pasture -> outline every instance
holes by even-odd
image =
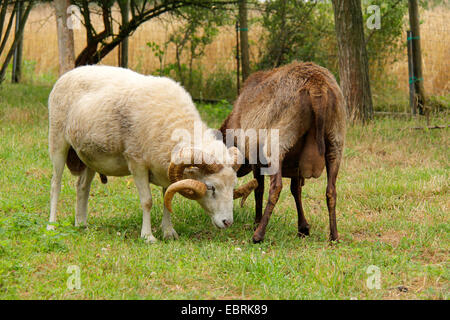
[[[65,170],[58,210],[58,225],[55,231],[46,231],[49,212],[51,165],[48,154],[48,125],[47,100],[51,87],[47,85],[4,83],[0,88],[0,299],[448,299],[449,289],[449,172],[450,144],[448,130],[410,130],[419,120],[379,118],[364,127],[357,125],[349,127],[344,157],[337,184],[337,221],[341,242],[333,244],[328,243],[328,218],[325,199],[326,176],[305,182],[303,197],[306,217],[311,225],[311,236],[301,239],[297,237],[297,213],[289,189],[289,180],[283,180],[284,188],[269,224],[265,241],[258,245],[252,244],[254,201],[252,194],[242,209],[235,200],[234,225],[226,230],[216,229],[197,204],[178,195],[174,199],[173,224],[180,237],[179,241],[164,241],[161,234],[162,202],[161,189],[153,186],[152,227],[159,243],[149,245],[139,238],[142,214],[136,188],[131,178],[111,178],[104,186],[96,175],[91,191],[87,228],[74,228],[76,178]],[[197,105],[204,120],[212,127],[218,127],[232,108],[227,105]],[[70,266],[78,266],[81,278],[81,289],[68,289]],[[380,288],[370,286],[370,265],[379,268]],[[431,123],[444,124],[449,122],[448,114],[440,114]]]

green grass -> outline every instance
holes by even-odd
[[[235,224],[227,230],[217,230],[197,204],[179,196],[175,197],[173,220],[175,228],[181,237],[179,241],[163,241],[159,226],[162,214],[161,190],[153,186],[152,225],[159,242],[151,246],[140,239],[141,215],[137,192],[131,178],[110,178],[108,185],[102,185],[96,176],[93,184],[89,206],[88,227],[84,229],[74,228],[75,178],[65,171],[59,205],[57,230],[51,232],[44,230],[49,214],[51,167],[47,150],[47,112],[46,101],[51,88],[46,86],[15,85],[3,84],[0,88],[0,299],[110,299],[114,298],[135,299],[344,299],[449,299],[449,157],[449,130],[408,130],[419,121],[379,119],[366,127],[356,126],[349,128],[344,160],[338,181],[338,228],[342,241],[334,245],[328,244],[328,217],[325,200],[326,177],[307,181],[304,190],[304,206],[307,218],[312,227],[311,236],[303,239],[296,238],[296,212],[287,181],[268,228],[265,242],[259,246],[251,243],[254,203],[252,195],[242,209],[235,203]],[[231,108],[224,106],[201,105],[199,110],[211,126],[218,127]],[[381,289],[368,289],[367,284],[367,267],[376,265],[381,271]],[[70,276],[66,269],[73,265],[79,266],[81,274],[81,289],[69,290],[66,284]],[[449,119],[446,115],[432,121],[437,124],[447,124]],[[407,292],[398,291],[398,286],[407,287]]]

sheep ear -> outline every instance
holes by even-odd
[[[184,173],[188,175],[194,177],[192,178],[197,179],[201,176],[200,172],[200,169],[197,167],[192,166],[187,168],[184,171]]]

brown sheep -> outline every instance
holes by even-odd
[[[330,225],[330,241],[338,240],[335,209],[336,203],[336,181],[344,145],[347,114],[343,95],[333,75],[326,69],[310,62],[293,62],[293,63],[268,71],[255,72],[247,80],[231,112],[220,128],[225,141],[227,129],[279,129],[279,171],[270,176],[269,198],[263,216],[262,209],[264,186],[264,177],[261,173],[261,155],[256,164],[248,164],[249,139],[247,137],[246,145],[240,145],[235,138],[234,143],[246,157],[246,164],[238,171],[238,176],[243,176],[252,171],[259,184],[255,190],[256,212],[255,222],[257,226],[253,236],[253,242],[257,243],[264,239],[267,224],[279,197],[282,187],[282,177],[291,178],[291,192],[295,200],[298,214],[298,235],[302,237],[308,235],[310,227],[304,215],[301,199],[301,193],[305,178],[319,178],[325,166],[327,170],[327,185],[326,194]]]

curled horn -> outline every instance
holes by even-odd
[[[215,163],[214,158],[212,155],[205,153],[200,150],[192,148],[187,149],[181,149],[178,154],[176,159],[176,163],[172,162],[170,163],[168,171],[169,180],[173,184],[180,181],[183,181],[183,174],[185,169],[189,167],[196,167],[209,174],[215,173],[219,171],[223,168],[223,165]],[[192,190],[186,189],[178,191],[185,197],[194,200],[199,199]],[[202,159],[200,163],[195,163],[197,159]]]
[[[251,181],[244,185],[234,190],[233,199],[235,199],[242,198],[240,202],[240,206],[243,207],[245,201],[251,192],[258,187],[258,183],[256,179],[252,179]]]
[[[174,196],[177,192],[183,193],[187,190],[191,192],[190,196],[189,198],[194,200],[202,197],[206,194],[207,187],[205,184],[199,181],[191,179],[183,179],[185,180],[178,181],[170,185],[167,189],[164,195],[164,204],[167,209],[172,213],[172,208],[171,204]]]

